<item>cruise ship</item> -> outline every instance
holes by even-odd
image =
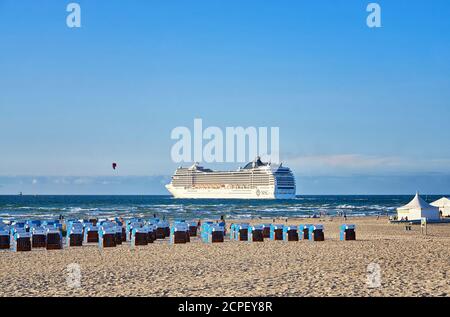
[[[177,168],[172,178],[171,183],[166,185],[167,190],[176,198],[191,198],[232,199],[291,199],[295,198],[296,188],[294,175],[290,169],[279,164],[265,163],[261,161],[259,156],[254,161],[250,162],[246,166],[235,171],[215,171],[203,167],[196,163],[190,167],[186,168],[181,167]]]

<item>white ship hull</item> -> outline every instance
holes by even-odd
[[[168,191],[172,194],[174,198],[195,199],[291,199],[295,198],[295,190],[290,190],[276,191],[273,186],[261,186],[257,188],[247,189],[238,189],[216,188],[175,187],[171,184],[167,184],[166,187]]]

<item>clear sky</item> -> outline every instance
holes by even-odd
[[[450,192],[450,6],[449,0],[415,1],[398,0],[378,1],[382,9],[382,28],[371,29],[366,26],[366,5],[372,1],[352,0],[305,1],[295,0],[189,0],[77,1],[81,6],[81,29],[66,27],[66,5],[72,1],[0,0],[0,193],[14,193],[22,188],[40,193],[84,193],[80,176],[96,180],[90,183],[89,192],[121,193],[120,181],[112,188],[101,177],[120,176],[130,182],[131,177],[157,176],[153,187],[142,181],[122,192],[165,193],[159,176],[168,177],[179,164],[171,161],[170,150],[175,141],[170,139],[170,131],[177,126],[192,127],[194,118],[202,118],[205,126],[275,126],[280,128],[281,159],[296,173],[299,193],[408,193],[415,190],[444,193]],[[51,185],[40,187],[39,177],[52,177]],[[112,161],[118,162],[119,170],[114,175],[111,166]],[[70,182],[61,188],[63,176]],[[380,185],[374,189],[374,177]]]

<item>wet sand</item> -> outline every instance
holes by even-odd
[[[428,225],[428,235],[421,234],[419,225],[413,226],[411,231],[405,231],[403,225],[389,224],[387,218],[350,218],[346,223],[356,223],[357,241],[339,241],[339,225],[345,222],[341,218],[319,219],[289,219],[287,224],[312,223],[323,224],[325,229],[325,242],[300,241],[296,242],[268,241],[254,243],[231,241],[215,244],[204,244],[194,237],[189,244],[170,245],[168,239],[131,250],[129,244],[99,251],[96,244],[86,245],[82,247],[51,251],[41,250],[19,253],[0,251],[0,296],[450,296],[450,224]],[[78,264],[81,272],[81,287],[71,287],[67,282],[67,266],[72,263]],[[372,263],[379,265],[381,285],[368,284],[368,266]],[[284,219],[276,222],[286,224]]]

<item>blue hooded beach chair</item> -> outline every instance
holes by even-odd
[[[170,236],[170,226],[169,222],[165,221],[159,221],[156,225],[156,235],[157,239],[163,239]]]
[[[66,240],[67,246],[82,246],[83,244],[83,236],[84,228],[83,224],[78,222],[73,222],[75,223],[69,223],[67,230],[67,238]]]
[[[270,240],[283,240],[283,227],[285,227],[281,224],[271,224],[270,231]]]
[[[8,226],[4,225],[0,225],[0,250],[5,250],[10,249],[11,242],[10,233],[10,229]]]
[[[170,230],[170,243],[173,244],[186,243],[190,241],[189,238],[189,230],[188,225],[184,222],[176,222],[171,225]]]
[[[248,227],[248,241],[251,242],[262,242],[264,241],[263,228],[264,228],[263,225],[259,224],[257,224]]]
[[[247,223],[239,223],[241,224],[236,224],[234,228],[235,236],[235,240],[238,241],[248,241],[248,232],[249,224]]]
[[[309,240],[312,241],[324,241],[324,230],[323,225],[319,224],[315,224],[317,225],[310,225],[309,228]]]
[[[32,248],[46,248],[47,239],[46,230],[44,227],[38,226],[40,227],[31,227],[32,241]]]
[[[112,247],[116,247],[116,235],[117,229],[116,225],[112,225],[108,224],[105,226],[101,226],[98,231],[99,239],[98,245],[100,249]]]
[[[46,227],[46,246],[47,250],[58,250],[63,248],[63,242],[62,235],[61,231],[57,228]]]
[[[31,240],[31,234],[30,232],[26,232],[25,228],[18,228],[13,232],[15,232],[13,236],[13,250],[17,252],[27,251],[31,251],[32,247]]]
[[[132,229],[131,243],[130,245],[132,249],[136,246],[141,246],[148,245],[148,239],[149,229],[146,225],[142,227],[136,227]]]
[[[99,229],[99,227],[89,222],[84,224],[84,243],[98,243],[99,239],[98,233]]]
[[[356,231],[355,233],[356,226],[353,224],[342,224],[340,227],[340,239],[341,241],[356,240]]]
[[[283,226],[283,241],[298,241],[299,239],[298,227],[295,225],[291,225],[289,226]]]
[[[224,242],[224,227],[219,225],[220,224],[208,223],[204,223],[202,226],[202,241],[206,243],[217,243]]]

